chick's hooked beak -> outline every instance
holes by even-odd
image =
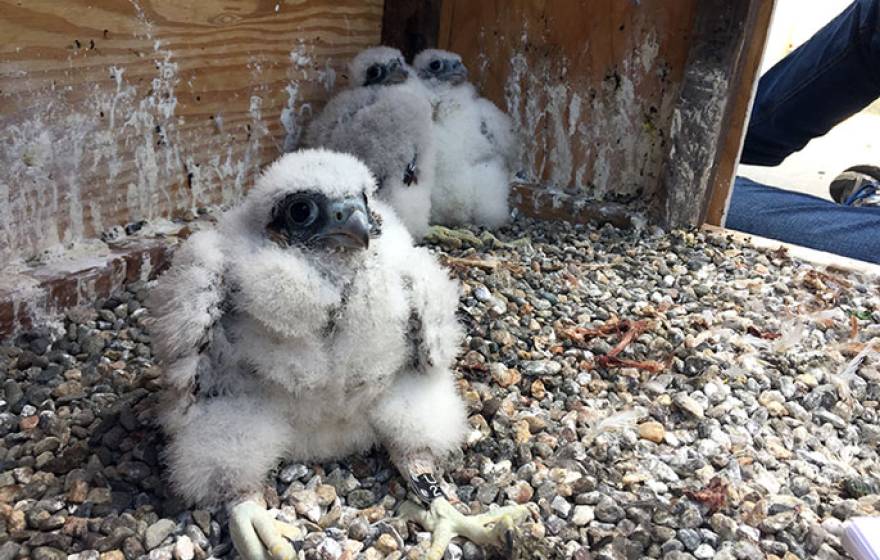
[[[393,84],[403,83],[408,79],[409,74],[404,65],[398,61],[394,61],[388,65],[388,75],[386,79],[386,83]]]
[[[455,85],[461,84],[467,80],[468,74],[466,66],[459,61],[453,61],[451,64],[447,74],[448,81]]]
[[[343,200],[331,202],[327,209],[328,217],[327,224],[316,237],[321,242],[333,248],[340,247],[355,249],[365,249],[369,247],[370,233],[370,226],[367,208],[363,199],[355,198],[348,198]]]

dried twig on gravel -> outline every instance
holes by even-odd
[[[596,363],[606,368],[617,367],[626,367],[638,369],[654,373],[658,373],[664,370],[667,366],[660,362],[653,360],[631,360],[609,355],[605,355],[596,357]]]
[[[573,327],[559,330],[559,335],[572,341],[580,344],[584,343],[587,339],[608,335],[620,331],[621,322],[617,319],[613,318],[602,325],[594,328],[580,327]]]
[[[635,321],[633,322],[624,320],[620,324],[621,330],[625,330],[623,337],[613,349],[609,351],[607,355],[610,357],[615,357],[619,354],[635,339],[651,327],[651,323],[647,321]]]
[[[748,334],[752,335],[765,340],[775,340],[780,338],[781,334],[777,332],[761,330],[751,324],[747,329]]]
[[[630,367],[654,373],[664,370],[668,365],[652,360],[634,360],[617,357],[637,338],[652,327],[652,322],[643,320],[639,321],[621,320],[614,318],[596,328],[579,327],[560,329],[559,335],[581,345],[588,339],[615,333],[623,333],[622,338],[608,353],[597,357],[594,365],[599,365],[607,368],[618,367]]]
[[[499,261],[492,259],[463,258],[448,256],[441,256],[441,262],[447,266],[460,269],[475,268],[479,268],[490,271],[496,270],[499,266]]]
[[[705,505],[709,510],[709,515],[713,514],[723,508],[726,503],[728,486],[727,482],[718,477],[713,477],[707,486],[700,490],[693,492],[686,492],[687,496]]]

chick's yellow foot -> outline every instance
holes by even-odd
[[[229,527],[233,542],[237,551],[243,560],[294,560],[297,556],[295,551],[290,541],[301,540],[304,535],[299,529],[292,525],[277,520],[263,507],[253,501],[245,501],[236,505],[230,510]]]
[[[471,516],[463,515],[444,498],[436,498],[427,511],[412,502],[407,502],[401,507],[400,514],[404,519],[415,522],[432,532],[432,543],[425,560],[440,560],[452,538],[459,536],[466,538],[479,546],[489,546],[505,549],[510,555],[513,544],[514,531],[517,526],[530,516],[529,510],[524,506],[507,506],[488,512]]]

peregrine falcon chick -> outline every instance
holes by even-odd
[[[434,135],[437,152],[435,183],[432,192],[432,222],[451,226],[471,224],[489,227],[498,227],[508,222],[510,217],[508,202],[510,182],[516,171],[519,147],[512,120],[488,100],[479,96],[474,86],[467,81],[467,70],[458,54],[430,48],[421,52],[414,59],[413,66],[431,96],[434,116]]]
[[[247,560],[291,560],[296,554],[287,539],[298,536],[294,527],[272,518],[260,496],[266,475],[280,460],[325,461],[383,445],[413,491],[432,509],[427,513],[410,510],[408,514],[436,532],[431,558],[439,558],[453,532],[489,543],[524,514],[522,509],[502,509],[489,516],[462,517],[444,497],[435,472],[440,460],[462,443],[467,416],[450,371],[464,333],[455,316],[460,288],[425,249],[417,248],[393,212],[374,196],[375,182],[367,167],[351,155],[308,149],[284,156],[264,172],[241,204],[221,217],[215,229],[196,233],[177,251],[171,268],[159,280],[151,295],[153,342],[164,371],[165,386],[159,420],[170,439],[165,455],[174,489],[191,503],[226,503],[230,514],[230,532],[237,550]]]
[[[400,51],[387,47],[376,47],[362,51],[352,61],[349,69],[352,86],[333,97],[307,128],[304,144],[309,147],[322,147],[355,155],[367,164],[378,180],[378,197],[391,205],[415,239],[422,239],[428,228],[435,159],[432,135],[431,108],[422,85],[406,64]]]

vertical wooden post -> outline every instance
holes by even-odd
[[[714,191],[724,191],[724,201],[738,152],[755,73],[746,71],[744,57],[760,57],[767,32],[767,25],[773,4],[773,0],[705,0],[700,3],[679,102],[674,112],[670,136],[670,146],[663,175],[661,192],[664,199],[659,209],[661,222],[667,227],[682,227],[700,225],[705,221]],[[753,41],[760,42],[761,48],[754,48]]]
[[[400,49],[407,60],[411,60],[413,56],[423,49],[436,47],[438,43],[442,0],[385,0],[382,28],[382,44]]]
[[[719,159],[719,163],[711,188],[711,196],[705,218],[706,223],[722,226],[732,188],[732,183],[741,154],[754,96],[760,76],[759,73],[766,46],[775,4],[774,0],[752,2],[746,28],[753,31],[745,37],[744,52],[740,58],[735,83],[738,84],[729,108],[729,117],[722,140],[723,144]]]

